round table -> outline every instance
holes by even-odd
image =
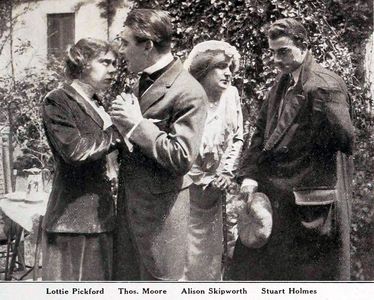
[[[9,255],[10,251],[6,251],[8,252],[5,274],[5,280],[11,280],[15,265],[20,243],[24,230],[30,232],[37,231],[36,246],[34,259],[34,265],[22,277],[24,277],[34,269],[33,279],[36,280],[38,267],[34,267],[39,263],[41,232],[41,226],[42,218],[45,213],[49,195],[49,193],[41,192],[35,193],[15,192],[0,196],[0,208],[7,217],[19,225],[16,235],[13,252],[9,263]],[[8,249],[10,249],[11,240],[8,240]]]

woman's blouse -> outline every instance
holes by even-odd
[[[222,95],[219,101],[215,104],[210,104],[206,121],[201,145],[199,155],[189,173],[189,175],[196,185],[202,185],[206,186],[213,181],[216,175],[224,174],[232,178],[237,167],[238,162],[243,142],[243,119],[239,94],[235,87],[230,86]]]
[[[91,97],[87,95],[87,94],[81,86],[81,84],[78,80],[74,80],[71,85],[86,101],[92,108],[96,111],[103,121],[103,128],[104,130],[111,126],[113,124],[109,115],[105,110],[103,106],[98,105],[93,101]]]

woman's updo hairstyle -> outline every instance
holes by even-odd
[[[84,38],[79,40],[76,44],[68,48],[65,61],[65,72],[66,76],[70,79],[79,79],[84,71],[92,60],[99,56],[102,53],[106,53],[112,51],[117,57],[117,52],[115,48],[109,43],[105,41],[97,39],[91,38]]]
[[[200,82],[207,76],[208,72],[216,67],[223,61],[218,55],[223,54],[227,60],[231,60],[232,71],[234,72],[238,70],[239,66],[240,55],[236,49],[236,48],[232,46],[226,42],[222,41],[210,40],[197,44],[192,50],[186,60],[184,64],[185,67],[191,74],[194,77]]]

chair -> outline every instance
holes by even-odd
[[[20,226],[15,223],[2,213],[0,212],[0,252],[0,273],[4,273],[4,280],[11,280],[17,263],[18,266],[17,270],[25,270],[24,253],[22,241],[23,230]]]

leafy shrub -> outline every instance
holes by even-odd
[[[21,173],[23,169],[34,167],[52,169],[53,165],[50,150],[46,140],[40,114],[41,102],[44,96],[50,91],[58,86],[62,79],[61,72],[61,66],[56,63],[52,63],[44,69],[34,69],[36,68],[27,69],[22,77],[13,78],[12,76],[4,77],[0,77],[0,97],[4,100],[0,102],[0,109],[7,112],[6,116],[11,126],[11,130],[14,141],[15,139],[16,152],[21,152],[14,163],[14,168]]]

